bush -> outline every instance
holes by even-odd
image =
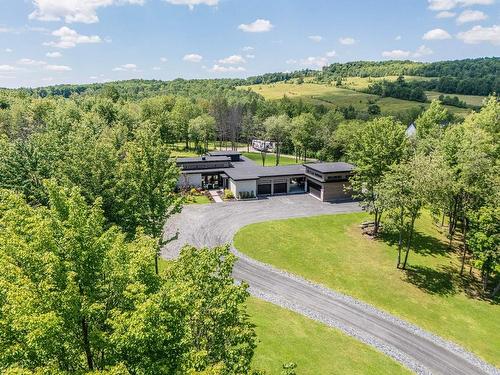
[[[224,192],[224,198],[227,199],[234,199],[234,195],[232,191],[229,189],[225,189]]]

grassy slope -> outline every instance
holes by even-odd
[[[248,312],[252,322],[255,326],[258,342],[253,361],[253,368],[263,370],[272,375],[281,373],[281,367],[283,363],[294,362],[298,365],[298,373],[305,375],[312,374],[411,374],[409,371],[385,355],[335,329],[309,319],[298,314],[252,297],[247,300]],[[164,271],[168,265],[168,261],[160,259],[160,272]]]
[[[252,152],[248,153],[244,151],[243,155],[254,161],[257,165],[262,166],[262,158],[260,153]],[[280,156],[280,165],[286,165],[297,164],[295,158],[291,157]],[[275,154],[269,153],[266,156],[265,162],[265,166],[275,166],[276,164],[276,158]],[[298,162],[300,165],[302,162],[300,159]]]
[[[298,365],[297,372],[304,375],[309,374],[409,374],[410,372],[391,359],[360,342],[336,330],[295,313],[254,298],[250,298],[247,303],[252,322],[256,325],[258,344],[253,363],[254,368],[264,370],[269,374],[280,374],[282,363],[294,362]]]
[[[309,83],[298,84],[281,82],[279,83],[243,86],[239,89],[249,89],[254,91],[271,100],[276,99],[280,99],[285,95],[292,99],[301,99],[305,102],[316,104],[322,104],[328,106],[345,106],[352,105],[359,110],[366,111],[370,101],[375,101],[380,107],[383,114],[393,114],[413,108],[422,106],[428,107],[429,103],[423,103],[392,98],[380,98],[377,96],[352,90],[364,88],[365,83],[361,82],[362,78],[348,78],[343,88],[337,87],[333,85]],[[450,106],[445,106],[452,112],[464,116],[469,110]]]
[[[248,255],[368,302],[460,344],[498,366],[500,365],[500,320],[494,317],[500,316],[500,306],[468,297],[457,274],[458,258],[456,254],[447,252],[443,237],[427,215],[418,221],[417,253],[412,251],[408,260],[412,270],[406,273],[395,269],[396,253],[395,248],[382,241],[374,241],[362,236],[358,224],[366,218],[365,214],[346,214],[261,223],[243,228],[235,237],[235,246]],[[267,246],[255,246],[255,238],[259,238],[259,242]]]

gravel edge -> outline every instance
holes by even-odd
[[[292,279],[296,282],[312,287],[325,296],[345,302],[347,304],[354,305],[361,309],[366,311],[409,331],[413,334],[429,340],[460,356],[489,375],[500,375],[500,370],[482,360],[470,352],[458,345],[429,332],[417,326],[378,309],[371,305],[307,280],[294,274],[276,268],[268,264],[256,260],[240,252],[231,245],[231,250],[237,257],[257,266],[264,268],[269,272],[273,272]],[[385,344],[370,335],[365,334],[334,320],[324,317],[305,308],[291,303],[280,296],[272,295],[250,287],[249,292],[253,295],[262,299],[306,316],[314,320],[322,322],[330,326],[337,328],[384,353],[418,374],[424,375],[431,374],[429,370],[415,362],[412,358],[393,347]]]

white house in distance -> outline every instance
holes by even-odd
[[[307,193],[323,201],[336,201],[350,199],[351,194],[348,188],[349,183],[348,179],[352,174],[354,166],[348,163],[340,162],[322,162],[270,167],[263,167],[256,164],[236,151],[214,151],[205,156],[177,159],[177,164],[181,170],[181,174],[178,185],[179,188],[186,189],[193,187],[209,189],[219,188],[230,189],[237,199],[260,196],[284,194]]]

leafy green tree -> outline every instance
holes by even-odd
[[[405,127],[400,123],[390,117],[381,117],[371,121],[361,128],[356,137],[352,138],[347,150],[347,159],[355,165],[354,175],[351,180],[354,196],[361,199],[364,207],[374,215],[374,235],[378,234],[381,217],[384,209],[379,205],[377,193],[377,187],[381,182],[384,175],[392,165],[397,164],[403,160],[407,152],[408,141],[405,135]]]
[[[189,121],[189,126],[190,140],[194,141],[196,150],[200,151],[199,143],[203,141],[203,149],[205,152],[208,151],[208,142],[215,139],[215,119],[211,116],[207,114],[203,114]]]
[[[483,206],[478,211],[471,214],[471,219],[470,232],[468,240],[468,244],[474,256],[474,263],[481,271],[481,276],[483,284],[483,292],[486,292],[492,272],[500,273],[500,207],[493,207]],[[500,289],[500,280],[492,293],[494,297]]]
[[[415,121],[418,147],[419,151],[423,152],[427,154],[435,150],[439,141],[442,137],[446,127],[452,119],[452,116],[448,110],[442,106],[438,100],[433,100],[428,109],[423,112]]]
[[[291,134],[292,140],[296,150],[303,150],[303,160],[306,161],[307,159],[307,151],[313,149],[317,142],[317,128],[317,122],[313,115],[309,113],[303,113],[298,116],[292,119]]]
[[[155,259],[155,268],[158,274],[158,254],[164,242],[162,235],[164,226],[168,218],[181,210],[182,199],[175,191],[179,175],[179,171],[166,145],[160,139],[159,129],[151,123],[145,122],[137,129],[134,139],[125,144],[123,150],[125,156],[119,166],[116,193],[120,204],[119,217],[119,222],[129,233],[133,233],[137,227],[142,227],[146,233],[157,240],[157,255]]]
[[[435,196],[442,183],[450,177],[440,168],[442,164],[437,158],[421,155],[417,155],[410,160],[399,164],[393,164],[383,177],[381,183],[377,185],[376,190],[380,209],[385,211],[389,220],[388,223],[398,231],[398,251],[397,268],[406,269],[409,254],[414,234],[415,222],[419,216],[423,207]],[[401,259],[403,246],[406,246],[404,260]]]
[[[99,199],[90,207],[77,189],[61,189],[51,180],[47,185],[50,198],[49,207],[30,207],[19,194],[0,189],[0,299],[0,372],[5,373],[59,373],[152,374],[171,373],[241,374],[250,373],[250,365],[255,347],[255,334],[244,305],[248,293],[246,284],[236,284],[231,276],[235,259],[227,247],[208,249],[185,248],[178,259],[166,263],[165,275],[156,275],[151,264],[156,254],[156,240],[139,231],[131,242],[116,226],[106,226]]]
[[[180,97],[176,101],[170,113],[170,117],[175,125],[176,127],[178,138],[180,140],[184,140],[186,149],[189,149],[189,121],[197,117],[200,113],[199,107],[188,98]]]
[[[193,369],[199,372],[210,365],[223,364],[224,374],[241,374],[248,373],[256,344],[254,328],[250,321],[243,304],[249,295],[246,284],[236,285],[232,276],[232,270],[236,257],[230,253],[228,246],[211,249],[197,249],[189,246],[184,248],[177,262],[166,270],[166,279],[173,283],[174,293],[178,298],[183,309],[190,318],[185,327],[186,331],[184,339],[189,348],[183,360],[184,370]]]
[[[279,165],[280,159],[280,153],[282,144],[288,136],[288,132],[290,128],[290,120],[288,116],[284,114],[285,115],[273,116],[267,118],[264,122],[264,126],[266,133],[266,138],[275,142],[276,165]]]

